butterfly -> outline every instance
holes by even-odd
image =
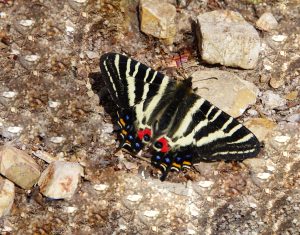
[[[238,161],[257,156],[260,150],[260,143],[253,133],[235,119],[195,93],[192,87],[191,78],[183,81],[177,81],[133,59],[117,53],[106,53],[100,57],[100,67],[103,78],[111,97],[117,108],[117,118],[118,134],[120,141],[120,148],[125,148],[137,155],[146,145],[150,152],[152,165],[160,169],[162,173],[160,179],[164,181],[170,171],[180,171],[202,161]]]

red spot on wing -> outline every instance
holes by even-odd
[[[145,135],[149,135],[151,137],[152,132],[151,131],[151,130],[147,128],[145,129],[140,129],[137,134],[139,139],[142,140],[143,140],[143,139]]]
[[[160,142],[162,145],[162,147],[160,151],[163,153],[165,153],[169,151],[169,148],[167,139],[166,139],[163,137],[159,139],[158,142]]]

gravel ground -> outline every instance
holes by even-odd
[[[173,46],[165,46],[155,39],[140,32],[137,12],[137,0],[109,0],[103,1],[89,0],[82,4],[71,0],[67,1],[24,1],[1,0],[0,5],[0,82],[0,138],[2,145],[9,143],[31,154],[38,150],[43,150],[58,159],[77,162],[84,166],[85,174],[75,195],[69,200],[51,200],[42,196],[37,189],[26,190],[16,187],[15,201],[10,214],[0,219],[0,230],[2,234],[232,234],[300,234],[300,158],[299,121],[292,118],[299,115],[299,94],[294,97],[290,93],[299,91],[300,53],[300,4],[296,1],[266,1],[262,3],[252,3],[260,1],[200,1],[192,0],[189,7],[177,9],[193,15],[212,10],[226,9],[240,12],[247,21],[254,25],[259,16],[266,11],[271,11],[279,23],[278,29],[271,33],[259,31],[265,49],[261,52],[259,64],[254,70],[241,70],[219,66],[220,69],[231,71],[256,84],[261,93],[252,109],[256,109],[260,117],[270,119],[277,125],[264,140],[264,148],[256,160],[240,164],[204,163],[197,167],[200,173],[194,170],[185,173],[171,174],[168,181],[163,183],[158,180],[159,172],[144,161],[132,157],[125,152],[114,153],[117,147],[110,114],[114,107],[100,78],[99,59],[104,52],[114,51],[126,53],[157,69],[163,69],[168,75],[178,77],[177,68],[166,68],[167,60],[185,49],[192,53],[188,63],[198,66],[195,70],[210,67],[199,62],[194,34],[188,32],[176,37]],[[262,97],[270,91],[286,99],[285,105],[275,109],[269,107]],[[286,35],[284,42],[277,43],[271,38],[275,35]],[[45,162],[33,156],[42,169],[47,168]],[[8,127],[20,127],[20,132],[10,133]],[[54,144],[53,137],[64,137],[62,142]],[[4,92],[14,92],[12,98],[5,97]]]

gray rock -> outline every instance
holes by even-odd
[[[258,20],[257,19],[256,25],[259,29],[267,31],[269,31],[273,30],[277,28],[278,24],[277,20],[275,18],[272,13],[268,12],[267,12],[263,14],[262,14]]]
[[[229,72],[216,70],[206,70],[202,71],[198,71],[192,74],[193,80],[193,86],[197,89],[196,93],[209,101],[219,108],[226,112],[232,116],[237,117],[241,115],[249,105],[254,104],[259,91],[257,87],[252,83],[241,79],[234,74]]]
[[[197,17],[198,25],[197,32],[198,42],[198,46],[203,60],[210,64],[220,64],[235,67],[240,67],[246,69],[253,69],[256,65],[258,60],[260,49],[260,39],[258,33],[253,26],[246,22],[239,13],[230,11],[219,10],[201,14]]]
[[[39,167],[35,161],[25,152],[15,148],[11,146],[3,146],[0,151],[0,173],[16,184],[25,189],[29,189],[37,182],[40,175],[40,171]]]
[[[164,40],[168,44],[172,44],[176,33],[176,23],[175,25],[176,8],[172,5],[168,3],[162,1],[156,0],[141,0],[139,6],[141,26],[141,30],[145,33]]]
[[[12,207],[14,201],[15,193],[15,188],[14,184],[10,181],[6,179],[5,179],[0,176],[0,217],[7,215],[10,211]]]
[[[70,199],[74,194],[77,188],[79,182],[80,176],[83,176],[83,168],[79,163],[69,162],[60,161],[56,161],[51,163],[42,174],[38,182],[39,187],[42,194],[50,198],[57,199]]]

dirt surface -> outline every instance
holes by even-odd
[[[11,90],[17,94],[11,98],[0,96],[1,145],[10,143],[30,154],[40,149],[60,159],[80,162],[85,168],[85,176],[72,200],[52,200],[42,197],[36,189],[26,191],[17,187],[14,204],[10,215],[0,219],[0,230],[2,234],[113,234],[190,234],[300,234],[300,157],[299,122],[287,120],[292,115],[299,114],[299,97],[288,99],[285,106],[275,109],[268,109],[259,99],[253,107],[261,117],[271,119],[277,126],[265,140],[265,147],[251,167],[246,164],[202,163],[200,173],[194,170],[185,173],[171,174],[168,181],[163,183],[158,180],[159,172],[144,161],[132,157],[125,152],[114,153],[117,146],[113,129],[111,113],[114,107],[100,78],[99,59],[103,53],[112,51],[125,53],[154,68],[162,70],[169,75],[178,77],[178,68],[167,68],[169,61],[184,50],[191,54],[187,66],[192,66],[185,73],[209,67],[199,60],[194,33],[190,31],[180,32],[172,46],[165,46],[157,40],[140,32],[137,10],[138,0],[91,0],[81,4],[71,1],[24,1],[1,0],[0,5],[0,82],[0,94]],[[192,18],[203,12],[220,9],[239,11],[247,21],[254,25],[259,16],[266,11],[271,11],[280,24],[275,32],[259,32],[266,49],[262,51],[259,63],[255,70],[242,70],[218,67],[236,73],[241,77],[256,84],[262,94],[269,89],[283,98],[300,89],[299,83],[300,63],[300,1],[238,1],[193,1],[187,1],[190,6],[178,6],[178,13],[187,12]],[[287,35],[285,42],[277,43],[272,40],[272,35]],[[23,127],[19,134],[8,133],[7,128],[12,126]],[[50,138],[60,136],[66,139],[61,143],[53,143]],[[271,78],[281,84],[276,90],[270,86]],[[20,20],[32,20],[30,27],[21,25]],[[199,182],[213,182],[211,187],[201,187]],[[33,156],[42,169],[48,165]],[[269,173],[267,179],[259,178],[257,173]],[[288,136],[287,141],[278,142],[278,136]],[[271,65],[271,70],[265,69],[265,65]],[[103,185],[100,190],[94,185]],[[51,102],[59,102],[54,107]],[[38,57],[27,57],[34,54]]]

